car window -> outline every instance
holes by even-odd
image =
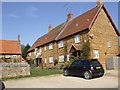
[[[82,61],[76,61],[72,63],[71,66],[81,65],[80,64],[80,62]]]
[[[101,64],[96,60],[92,60],[91,63],[91,65],[95,66],[99,66]]]
[[[90,65],[90,62],[88,61],[83,61],[85,60],[81,61],[81,65],[83,66],[88,65]]]

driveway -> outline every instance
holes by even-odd
[[[61,75],[55,75],[45,76],[39,77],[25,78],[17,80],[9,80],[4,82],[6,86],[6,88],[118,88],[118,77],[115,75],[111,75],[110,72],[106,74],[103,77],[91,79],[92,80],[85,80],[85,79],[80,77],[64,76],[60,74]]]

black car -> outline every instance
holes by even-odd
[[[103,67],[97,59],[90,59],[88,60],[75,60],[71,65],[64,68],[64,75],[66,76],[71,75],[75,75],[84,76],[85,79],[90,79],[97,76],[103,76],[104,75],[104,71]]]

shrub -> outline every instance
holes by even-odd
[[[54,66],[56,66],[58,64],[58,60],[56,58],[54,61]]]
[[[63,69],[64,68],[64,64],[60,64],[60,69]]]
[[[57,66],[52,66],[51,70],[52,69],[57,69]]]

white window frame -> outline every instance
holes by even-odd
[[[80,35],[75,35],[74,37],[75,43],[79,43],[80,41]]]
[[[58,48],[60,48],[64,47],[64,41],[62,40],[58,42]]]
[[[13,58],[17,58],[17,55],[13,55]]]
[[[10,58],[10,55],[5,55],[5,58]]]
[[[45,45],[44,47],[44,51],[46,51],[47,50]]]
[[[50,56],[49,59],[49,63],[53,63],[53,56]]]
[[[67,54],[67,61],[70,61],[70,54]]]
[[[49,45],[49,49],[53,49],[53,43],[50,43]]]
[[[31,52],[27,55],[31,56]]]
[[[59,55],[59,62],[64,62],[64,55],[62,54],[63,55]]]
[[[108,40],[108,45],[109,49],[111,46],[111,42],[112,41]]]
[[[44,59],[44,63],[46,64],[47,63],[47,59],[45,57]]]
[[[94,58],[99,58],[99,50],[93,50]]]

